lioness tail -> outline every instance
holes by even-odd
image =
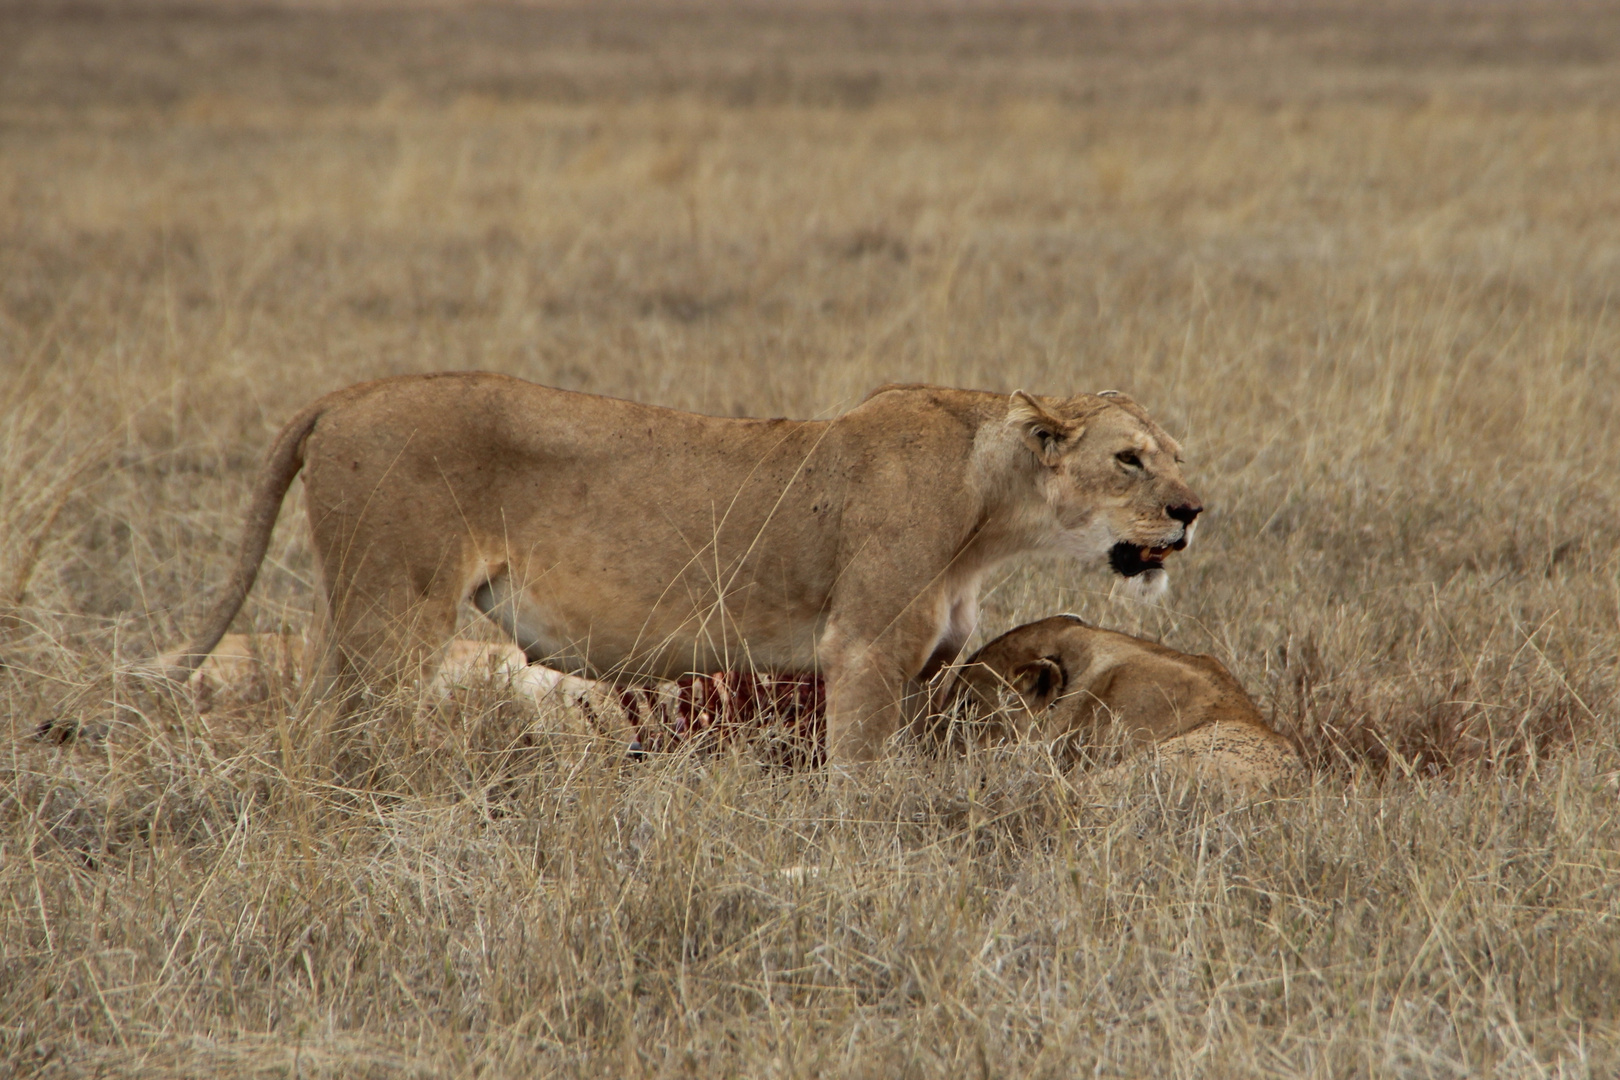
[[[172,680],[183,683],[197,669],[222,639],[253,585],[269,544],[282,501],[292,481],[304,464],[303,453],[305,440],[331,402],[323,398],[307,407],[284,426],[266,456],[246,518],[240,552],[225,593],[212,609],[203,629],[192,641],[189,647],[165,673]]]

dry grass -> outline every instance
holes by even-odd
[[[1348,8],[1200,6],[1087,11],[485,10],[459,13],[217,8],[0,9],[0,606],[0,1074],[190,1075],[1577,1076],[1620,1071],[1620,703],[1617,276],[1620,272],[1620,19],[1611,8],[1425,6]],[[735,757],[621,764],[479,692],[400,724],[371,717],[317,755],[294,697],[210,719],[127,676],[131,664],[181,640],[224,573],[255,459],[282,420],[317,392],[388,372],[489,368],[559,385],[709,411],[828,415],[890,379],[1040,390],[1126,388],[1185,440],[1211,513],[1163,611],[1110,600],[1105,575],[1058,564],[1011,568],[987,599],[986,631],[1062,609],[1222,657],[1309,754],[1316,780],[1302,796],[1250,805],[1143,772],[1130,792],[1103,800],[1028,749],[968,762],[898,761],[858,793]],[[302,523],[286,524],[241,627],[304,626],[315,595]],[[60,743],[33,734],[50,720],[88,736]]]

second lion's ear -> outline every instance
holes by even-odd
[[[1023,441],[1044,465],[1054,466],[1084,431],[1083,425],[1076,421],[1066,420],[1050,412],[1033,397],[1019,389],[1011,396],[1008,421],[1019,433]]]
[[[1066,685],[1066,675],[1059,661],[1052,657],[1041,657],[1034,661],[1021,666],[1012,673],[1011,684],[1032,711],[1043,709],[1062,693]]]

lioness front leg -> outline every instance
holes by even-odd
[[[903,697],[938,645],[942,620],[929,604],[925,610],[909,610],[874,632],[865,634],[848,631],[834,623],[826,630],[820,652],[826,687],[827,760],[834,769],[876,760],[903,722]]]
[[[898,729],[901,721],[901,700],[907,677],[891,666],[865,659],[838,666],[827,676],[827,758],[829,765],[835,768],[872,761],[879,757],[886,742]]]

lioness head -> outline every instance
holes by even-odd
[[[1049,739],[1078,735],[1084,743],[1113,721],[1122,721],[1131,740],[1144,744],[1170,738],[1211,721],[1265,726],[1252,701],[1229,671],[1213,658],[1182,653],[1145,639],[1089,625],[1076,615],[1061,614],[1019,626],[990,641],[940,681],[933,704],[939,718],[971,720],[992,735],[1014,734]]]
[[[1076,615],[1057,615],[1019,626],[986,644],[965,662],[947,670],[938,683],[931,714],[923,720],[919,734],[937,746],[989,746],[1021,739],[1037,739],[1067,758],[1154,747],[1160,760],[1251,788],[1301,781],[1304,772],[1292,741],[1269,726],[1238,680],[1213,657],[1187,654],[1145,639],[1088,625]]]
[[[1033,455],[1040,474],[1043,495],[1057,522],[1056,546],[1087,561],[1104,560],[1142,596],[1154,596],[1168,585],[1164,559],[1189,545],[1203,503],[1182,478],[1180,446],[1131,399],[1122,393],[1083,394],[1067,399],[1037,398],[1018,390],[1011,396],[1007,424]]]

